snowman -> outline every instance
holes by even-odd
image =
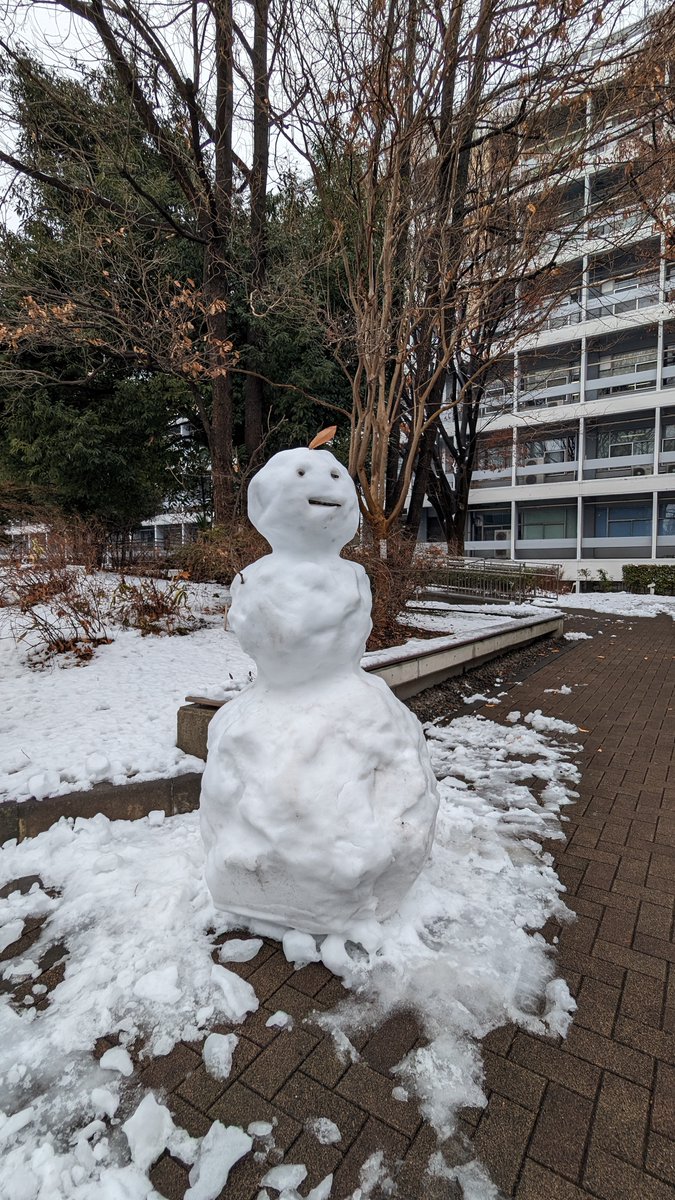
[[[418,875],[431,848],[438,805],[436,788],[421,725],[381,679],[363,671],[360,663],[370,629],[371,593],[363,566],[340,558],[340,550],[357,532],[359,513],[355,487],[347,471],[327,450],[295,449],[278,452],[251,481],[248,496],[249,519],[271,544],[273,552],[245,568],[233,581],[229,622],[244,650],[257,662],[257,679],[219,710],[211,722],[200,804],[201,830],[206,852],[206,880],[216,906],[245,926],[364,940],[363,932],[392,914]]]

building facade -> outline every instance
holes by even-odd
[[[536,335],[523,340],[498,366],[482,400],[478,456],[472,482],[465,546],[467,556],[563,562],[568,579],[597,577],[600,570],[616,581],[625,563],[675,561],[675,263],[667,260],[665,240],[648,217],[621,205],[609,219],[602,217],[604,194],[620,186],[622,170],[610,145],[566,190],[563,207],[576,231],[566,244],[562,265],[571,284]]]

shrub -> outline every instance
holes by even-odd
[[[270,552],[269,543],[246,521],[240,521],[226,528],[220,527],[201,532],[194,541],[176,550],[170,558],[170,565],[178,569],[195,582],[211,582],[229,586],[235,575],[250,563]]]
[[[623,583],[629,592],[647,595],[650,583],[655,585],[654,594],[671,596],[675,595],[675,565],[671,564],[656,565],[652,564],[625,564],[623,568]]]
[[[3,573],[2,602],[19,610],[19,616],[11,622],[16,642],[28,641],[32,658],[38,662],[54,654],[72,652],[77,660],[85,662],[92,657],[95,647],[111,641],[107,610],[108,593],[99,580],[79,568],[60,564],[44,554],[38,561],[21,563],[11,562]]]
[[[164,633],[171,634],[185,634],[197,627],[198,622],[190,608],[185,574],[167,583],[163,583],[154,578],[143,578],[136,581],[129,581],[123,577],[112,593],[110,600],[110,613],[113,620],[122,627],[139,629],[143,635]]]
[[[375,542],[348,545],[343,552],[343,557],[361,564],[365,569],[369,577],[373,599],[372,614],[373,627],[367,645],[369,651],[403,643],[411,633],[398,621],[421,581],[420,567],[413,558],[410,540],[401,534],[390,535],[387,541],[387,559],[380,557],[379,543]],[[417,630],[415,636],[421,636]]]

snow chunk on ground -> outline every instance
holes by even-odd
[[[24,921],[21,919],[10,921],[0,928],[0,954],[9,946],[20,938],[24,927]]]
[[[286,959],[299,969],[311,963],[321,961],[321,954],[313,935],[293,930],[286,932],[283,936],[282,946]]]
[[[129,1054],[123,1047],[117,1046],[106,1051],[102,1056],[99,1062],[100,1067],[105,1070],[115,1071],[127,1077],[132,1075],[133,1071],[133,1063]]]
[[[261,1121],[249,1123],[247,1131],[252,1137],[261,1138],[267,1137],[272,1134],[274,1128],[273,1123]]]
[[[259,1005],[258,999],[252,986],[233,972],[221,966],[214,964],[211,971],[211,980],[220,989],[219,1004],[221,1011],[228,1021],[236,1024],[241,1023],[248,1012],[256,1011]]]
[[[207,1037],[203,1047],[203,1059],[206,1069],[213,1078],[221,1080],[228,1078],[231,1070],[233,1055],[239,1039],[234,1033],[225,1035],[213,1033]]]
[[[225,942],[220,949],[218,956],[221,963],[230,962],[246,962],[252,960],[259,952],[263,944],[262,939],[258,938],[242,939],[233,938]]]
[[[149,972],[134,983],[134,993],[140,998],[155,1004],[175,1004],[183,995],[177,984],[178,972],[176,964],[171,964],[166,967]]]
[[[335,1144],[341,1141],[342,1137],[340,1130],[335,1123],[324,1117],[312,1118],[305,1122],[305,1127],[309,1132],[313,1134],[320,1144],[325,1145]]]
[[[158,1104],[153,1094],[148,1092],[133,1114],[121,1127],[127,1139],[132,1160],[141,1170],[147,1170],[160,1156],[166,1148],[175,1128],[170,1112],[166,1107]]]
[[[307,1176],[307,1167],[303,1164],[282,1164],[269,1170],[261,1181],[262,1187],[268,1187],[280,1192],[286,1189],[297,1188]]]
[[[563,634],[564,639],[570,641],[592,640],[593,635],[580,631],[575,632],[567,632]]]
[[[232,1166],[251,1150],[252,1138],[237,1126],[225,1126],[217,1120],[202,1140],[196,1161],[189,1174],[190,1186],[185,1193],[184,1200],[215,1200],[225,1186]]]
[[[266,1022],[266,1027],[275,1028],[282,1028],[292,1029],[293,1025],[293,1018],[287,1013],[282,1010],[277,1010]]]
[[[574,724],[550,717],[544,716],[539,708],[529,713],[524,717],[524,721],[539,732],[545,731],[550,732],[574,733],[578,732],[578,727]]]

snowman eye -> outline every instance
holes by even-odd
[[[331,472],[331,477],[334,479],[339,479],[339,472],[338,472],[334,470],[334,471]]]
[[[305,474],[305,470],[298,467],[297,472],[298,476],[304,476]]]

